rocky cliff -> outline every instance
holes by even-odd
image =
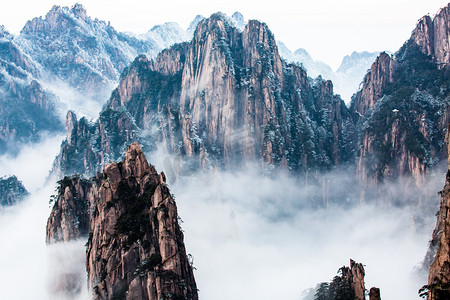
[[[450,4],[440,10],[433,19],[428,15],[421,18],[412,34],[411,38],[420,48],[423,53],[428,56],[431,56],[432,60],[440,66],[438,67],[446,67],[450,62],[450,41],[449,37],[450,27]]]
[[[338,270],[338,275],[334,277],[330,283],[326,283],[326,282],[319,284],[314,295],[316,300],[336,299],[357,300],[365,300],[365,286],[364,279],[365,273],[363,265],[350,259],[350,267],[344,266]],[[379,289],[378,294],[379,296]]]
[[[434,251],[435,253],[434,259],[429,269],[428,286],[426,287],[428,291],[428,300],[448,299],[450,296],[450,216],[449,212],[450,202],[450,158],[449,160],[449,169],[447,173],[445,185],[442,191],[440,192],[441,196],[440,208],[436,224],[436,228],[433,232],[432,239],[430,243],[430,250],[431,254],[427,254],[427,256],[432,255]],[[447,132],[447,143],[449,135]]]
[[[365,187],[375,187],[381,182],[396,180],[400,177],[410,177],[410,187],[425,187],[426,175],[447,155],[447,149],[442,145],[449,120],[450,88],[448,60],[443,53],[447,53],[445,42],[448,38],[448,6],[437,14],[433,21],[428,17],[424,17],[418,24],[411,37],[393,57],[383,53],[379,56],[364,79],[363,88],[352,98],[351,111],[357,124],[359,135],[358,147],[359,151],[357,167],[360,179]],[[444,43],[437,42],[432,38],[436,33]]]
[[[10,206],[18,203],[22,200],[29,194],[23,185],[21,181],[19,181],[15,175],[10,177],[6,177],[0,178],[0,209],[4,206]]]
[[[86,253],[86,263],[89,289],[94,299],[198,299],[196,286],[191,266],[187,256],[183,241],[183,234],[179,226],[176,204],[165,183],[165,173],[158,174],[153,166],[149,165],[139,145],[134,144],[129,146],[122,162],[109,164],[105,170],[90,181],[83,180],[77,177],[65,178],[60,182],[57,199],[47,224],[47,242],[68,241],[84,235],[89,235]]]
[[[118,87],[113,93],[102,114],[110,114],[109,124],[116,124],[120,131],[106,132],[99,123],[90,130],[110,141],[113,133],[117,140],[128,142],[138,140],[149,150],[161,145],[170,153],[183,155],[195,169],[213,165],[226,167],[251,161],[259,161],[262,166],[269,169],[279,166],[298,172],[308,172],[313,169],[328,169],[352,159],[352,151],[345,151],[346,138],[353,139],[344,133],[354,127],[347,108],[341,99],[333,94],[332,82],[319,79],[312,81],[303,69],[295,65],[289,65],[280,58],[274,37],[265,23],[250,20],[242,32],[230,24],[223,14],[215,14],[200,22],[190,43],[178,44],[162,52],[154,61],[140,55],[123,73]],[[113,159],[123,143],[111,142],[108,146],[100,145],[100,152]],[[55,169],[65,172],[65,162],[71,155],[63,150],[55,165]],[[85,149],[73,153],[72,160],[78,160],[77,156]],[[76,173],[84,173],[91,170],[81,167]],[[97,160],[97,170],[101,168],[103,162]],[[120,113],[125,117],[119,121],[116,116]]]
[[[54,203],[52,210],[47,222],[46,235],[46,240],[47,244],[53,244],[59,242],[67,242],[88,236],[89,232],[90,218],[89,208],[94,196],[94,189],[91,181],[83,179],[78,176],[70,177],[66,177],[58,182],[57,192],[53,199]]]
[[[362,88],[355,96],[355,98],[352,103],[352,110],[361,115],[364,115],[375,106],[376,101],[384,95],[387,84],[392,82],[396,62],[392,57],[383,51],[376,59],[372,65],[369,72],[365,75]]]

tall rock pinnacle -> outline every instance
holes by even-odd
[[[48,222],[47,231],[47,242],[51,243],[61,240],[65,241],[78,238],[86,233],[86,230],[79,230],[88,227],[89,236],[86,253],[86,266],[88,274],[88,286],[93,299],[198,299],[197,290],[191,266],[188,260],[183,240],[183,234],[179,226],[176,204],[166,185],[164,173],[158,174],[153,166],[149,165],[139,145],[135,143],[128,147],[123,162],[110,164],[90,182],[67,177],[60,183],[66,186],[60,188],[58,197]],[[72,212],[75,207],[82,211],[76,214],[87,218],[78,218],[79,223],[70,222],[72,217],[67,208]]]

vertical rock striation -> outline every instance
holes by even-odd
[[[139,145],[133,143],[127,150],[123,162],[109,164],[105,170],[90,181],[77,177],[65,178],[59,182],[58,195],[47,224],[47,243],[51,244],[61,241],[68,241],[83,237],[89,236],[86,253],[86,267],[88,275],[88,285],[94,299],[198,299],[197,291],[192,269],[185,250],[183,234],[179,225],[176,204],[166,185],[164,173],[158,174],[153,166],[149,165]]]
[[[441,199],[440,208],[436,225],[432,238],[430,247],[434,247],[437,248],[436,254],[433,262],[430,267],[428,282],[428,299],[433,300],[448,299],[450,296],[450,216],[449,212],[450,204],[450,158],[449,161],[449,169],[446,176],[446,180],[444,188],[441,192]],[[449,135],[447,132],[447,143]]]
[[[364,115],[375,106],[376,101],[383,96],[386,86],[393,81],[393,76],[396,62],[392,57],[383,51],[376,59],[372,65],[369,72],[364,77],[362,89],[356,93],[355,98],[351,103],[353,111],[360,115]]]
[[[170,153],[182,155],[195,169],[211,166],[229,167],[235,164],[241,165],[251,161],[257,161],[265,168],[280,167],[298,172],[309,172],[313,169],[327,170],[353,159],[353,152],[346,149],[346,138],[354,138],[343,133],[354,128],[349,112],[343,101],[333,93],[332,83],[321,79],[311,80],[300,66],[285,63],[280,57],[275,39],[266,24],[252,20],[241,31],[231,25],[223,14],[217,13],[199,23],[190,43],[178,44],[163,52],[152,61],[141,55],[122,73],[120,82],[101,114],[115,112],[107,122],[116,126],[120,131],[107,131],[98,123],[90,130],[97,133],[97,139],[110,140],[109,145],[99,142],[95,152],[102,152],[102,156],[117,159],[116,155],[123,146],[118,140],[128,143],[138,140],[146,149],[154,149],[161,145]],[[82,150],[71,152],[63,149],[55,168],[66,174],[70,173],[64,165],[67,160],[79,160]],[[120,111],[134,128],[121,126],[125,121],[116,117]],[[92,170],[80,166],[75,172],[92,174]],[[97,160],[97,172],[105,163]]]
[[[176,205],[165,183],[164,173],[158,174],[154,168],[148,164],[141,149],[136,143],[128,148],[124,162],[110,164],[105,169],[98,187],[98,197],[94,201],[87,252],[87,268],[89,280],[89,288],[93,290],[94,299],[111,299],[118,297],[129,299],[198,299],[194,277],[186,255],[186,251],[183,242],[183,234],[178,224]]]
[[[323,282],[317,286],[315,294],[315,299],[346,299],[365,300],[365,286],[364,279],[365,273],[363,265],[361,263],[357,263],[350,258],[350,267],[345,266],[341,267],[338,271],[338,275],[334,277],[330,283]]]
[[[414,31],[413,31],[411,39],[417,44],[425,55],[432,57],[433,61],[441,67],[447,66],[450,62],[450,39],[449,35],[450,27],[450,4],[440,10],[433,19],[428,15],[420,19]]]
[[[392,58],[384,52],[379,56],[364,79],[362,90],[354,95],[350,108],[359,131],[357,169],[359,177],[365,189],[377,189],[380,183],[403,177],[411,188],[417,187],[423,190],[426,185],[426,176],[448,153],[442,142],[450,119],[450,107],[449,56],[449,5],[438,12],[433,20],[427,15],[419,21],[410,38]]]
[[[90,222],[89,209],[90,203],[93,198],[93,194],[94,190],[91,181],[83,179],[78,176],[70,177],[66,177],[58,182],[57,193],[54,200],[55,202],[47,222],[46,235],[46,240],[47,244],[54,244],[60,242],[67,242],[85,237],[89,234],[89,226]]]

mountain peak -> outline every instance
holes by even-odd
[[[194,19],[190,24],[188,28],[187,29],[187,33],[189,37],[191,37],[193,36],[196,29],[199,23],[205,19],[205,17],[201,15],[197,15]]]
[[[8,37],[12,36],[11,35],[7,30],[4,25],[0,25],[0,38]]]
[[[74,14],[76,16],[82,19],[83,20],[85,20],[87,16],[86,10],[84,6],[82,4],[76,3],[76,4],[72,6],[71,10]]]
[[[39,17],[34,18],[26,23],[24,27],[21,31],[21,34],[37,34],[35,33],[46,35],[53,32],[60,32],[69,27],[75,26],[74,20],[78,18],[85,22],[89,20],[86,14],[86,10],[84,8],[81,4],[76,4],[70,8],[65,6],[60,6],[54,5],[51,9],[45,16],[45,18]]]
[[[410,40],[417,44],[425,55],[432,57],[433,61],[440,65],[449,64],[450,62],[450,25],[449,21],[450,17],[450,2],[446,7],[440,9],[433,19],[428,15],[421,18],[418,22],[411,36]]]
[[[231,16],[231,20],[234,26],[241,30],[245,27],[246,23],[244,19],[244,17],[240,12],[236,12]]]
[[[232,18],[238,21],[242,21],[242,22],[244,21],[244,17],[243,16],[240,12],[236,11],[237,12],[233,13]]]
[[[104,171],[91,180],[84,180],[78,176],[66,177],[59,182],[57,197],[47,224],[47,244],[53,244],[60,241],[71,241],[89,235],[86,252],[86,266],[88,283],[93,299],[124,299],[124,295],[129,299],[198,299],[197,290],[192,268],[187,256],[184,241],[184,236],[178,221],[177,206],[165,182],[165,173],[158,174],[153,166],[149,165],[139,144],[135,143],[127,148],[124,160],[118,163],[114,162],[105,167]],[[80,286],[85,280],[85,272],[82,277],[75,270],[70,270],[59,279],[57,292],[68,291],[76,295],[79,291],[72,292],[71,285],[64,279],[67,275]]]

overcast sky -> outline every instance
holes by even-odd
[[[447,5],[447,0],[381,0],[377,1],[357,0],[307,0],[226,0],[213,1],[203,0],[179,1],[168,0],[162,1],[124,0],[77,0],[86,7],[89,16],[110,22],[117,30],[144,33],[154,25],[170,21],[178,22],[182,27],[187,27],[192,19],[198,14],[208,16],[217,11],[221,11],[229,15],[236,11],[240,11],[246,19],[256,19],[266,22],[275,34],[277,39],[283,41],[292,51],[303,47],[316,59],[324,61],[334,68],[338,68],[343,56],[355,51],[370,51],[383,50],[396,51],[410,35],[418,19],[427,14],[434,15],[438,9]],[[43,15],[55,4],[69,6],[73,5],[76,1],[58,0],[16,0],[3,3],[0,12],[0,21],[10,32],[18,33],[28,19]]]

